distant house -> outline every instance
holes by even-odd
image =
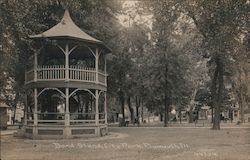
[[[7,123],[10,117],[9,116],[7,113],[7,111],[9,107],[9,106],[4,103],[0,103],[0,129],[6,130],[7,128]]]

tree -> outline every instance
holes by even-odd
[[[168,126],[169,115],[170,109],[170,105],[174,103],[181,104],[177,99],[184,102],[185,100],[179,97],[187,97],[190,93],[191,86],[191,82],[188,77],[188,73],[191,69],[190,61],[184,46],[185,46],[186,42],[180,40],[177,34],[180,35],[180,31],[178,31],[180,24],[179,18],[181,17],[181,14],[175,6],[179,3],[175,1],[148,1],[146,2],[141,2],[145,7],[149,13],[153,14],[153,24],[151,46],[151,53],[148,57],[148,61],[146,63],[148,66],[147,71],[148,69],[147,77],[146,81],[148,82],[147,86],[152,94],[146,99],[149,99],[149,104],[158,104],[158,106],[165,106],[159,111],[164,113],[164,126]]]
[[[210,66],[212,85],[211,84],[212,102],[213,108],[215,108],[215,115],[213,123],[213,129],[220,130],[220,114],[222,106],[223,100],[223,96],[222,98],[224,87],[225,69],[227,66],[226,62],[235,56],[235,48],[239,43],[235,38],[240,36],[245,35],[247,16],[247,1],[234,0],[226,1],[219,0],[207,1],[195,1],[195,0],[190,3],[190,1],[185,1],[189,4],[185,4],[184,7],[187,15],[189,15],[193,20],[197,28],[203,37],[203,45],[209,53],[210,59]]]

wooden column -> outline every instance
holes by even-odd
[[[66,139],[68,136],[70,136],[71,133],[70,132],[69,125],[70,127],[70,119],[69,104],[69,88],[66,88],[65,93],[65,120],[64,118],[65,124],[64,135]]]
[[[107,96],[105,91],[104,93],[104,98],[105,98],[104,102],[104,106],[105,120],[105,124],[107,125],[108,124],[107,121]]]
[[[99,79],[98,75],[99,69],[99,52],[97,47],[96,49],[95,58],[95,62],[96,76],[96,83],[99,83]]]
[[[37,98],[38,98],[37,93],[37,88],[34,88],[34,114],[33,112],[34,116],[34,124],[36,127],[38,123],[37,110],[38,107],[36,106],[38,105]]]
[[[65,80],[68,81],[69,81],[69,46],[70,45],[66,44],[65,49]]]
[[[38,67],[37,55],[38,55],[36,51],[34,54],[34,80],[36,83],[37,79],[37,65]]]
[[[34,116],[33,123],[34,123],[33,128],[33,135],[34,139],[38,134],[37,126],[38,124],[38,120],[37,111],[38,105],[37,107],[38,103],[38,100],[37,102],[38,97],[37,94],[38,96],[37,89],[38,88],[34,88],[34,109],[33,118]]]
[[[106,66],[107,68],[106,63],[106,55],[104,58],[104,67],[105,81],[105,86],[107,86],[107,70]],[[106,94],[106,93],[105,92],[105,94]]]
[[[95,134],[96,136],[100,136],[100,132],[99,119],[99,91],[97,90],[95,90],[95,123],[96,125],[95,130]]]
[[[95,120],[97,126],[99,123],[99,93],[97,89],[95,92]]]

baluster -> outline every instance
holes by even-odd
[[[63,79],[63,68],[62,70],[63,67],[61,65],[60,70],[60,79]]]
[[[73,66],[73,79],[75,79],[75,66],[73,64],[72,68]]]
[[[79,75],[78,75],[80,80],[82,80],[82,74],[83,70],[82,72],[82,68],[83,67],[79,66]]]
[[[46,79],[49,79],[49,70],[47,65],[45,69],[44,67],[45,71],[46,69],[47,75]]]
[[[42,68],[42,64],[40,67],[40,79],[43,79],[43,73],[44,75]]]
[[[73,78],[77,79],[77,66],[75,66],[75,77]]]
[[[43,79],[44,75],[44,73],[41,65],[40,68],[40,73],[41,71],[40,79]]]
[[[58,65],[57,74],[57,79],[60,79],[60,65]]]
[[[72,75],[72,70],[73,69],[69,68],[69,79],[71,79]],[[64,73],[65,75],[66,73],[66,67]],[[65,76],[66,78],[66,75]]]
[[[57,70],[57,65],[55,65],[54,68],[55,68],[54,71],[54,79],[57,79],[57,74],[58,68]]]
[[[83,75],[84,71],[82,69],[81,73],[81,77],[80,75],[81,80],[85,80],[83,79]]]
[[[62,73],[60,78],[63,79],[64,79],[64,72],[65,68],[64,70],[64,64],[61,69]]]
[[[58,67],[56,65],[55,74],[55,79],[58,79]]]
[[[48,66],[48,79],[51,79],[51,75],[50,66]]]
[[[59,77],[59,68],[57,64],[56,68],[56,72],[55,70],[56,75],[56,79],[60,78]]]
[[[83,80],[86,80],[86,71],[84,69],[83,74]]]
[[[52,65],[52,71],[51,69],[52,73],[52,78],[53,80],[55,75],[53,74],[55,74],[54,71],[55,70],[54,67],[56,66]]]
[[[60,70],[60,74],[59,79],[62,79],[63,77],[63,70],[61,65]]]
[[[80,78],[81,70],[78,66],[79,71],[78,69],[78,75],[77,76],[78,80],[82,80]]]
[[[59,73],[59,79],[62,79],[62,70],[60,66]]]
[[[47,79],[47,71],[46,69],[45,71],[43,67],[44,76],[43,79]]]
[[[52,64],[51,69],[51,78],[52,80],[54,75],[53,71],[54,69],[53,68],[54,66]]]
[[[56,79],[56,67],[55,69],[56,66],[54,64],[53,68],[54,66],[53,73],[53,79]]]
[[[82,69],[79,70],[79,74],[78,77],[79,75],[79,80],[82,80]]]
[[[50,66],[48,66],[48,79],[51,79],[51,75]]]
[[[63,66],[62,73],[62,79],[65,79],[65,66]]]
[[[43,73],[44,75],[42,68],[40,68],[40,74],[39,79],[43,79]]]
[[[49,70],[47,65],[47,68],[43,68],[46,70],[47,74],[46,80],[47,79],[49,79],[49,73],[50,75]]]
[[[65,67],[64,65],[63,72],[63,79],[65,79]]]

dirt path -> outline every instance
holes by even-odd
[[[250,129],[244,128],[231,128],[223,129],[220,131],[215,131],[205,128],[154,128],[111,128],[109,136],[97,138],[62,140],[33,140],[13,137],[8,135],[1,137],[1,160],[99,160],[137,160],[141,159],[146,160],[164,160],[168,159],[185,160],[246,160],[250,160]]]

